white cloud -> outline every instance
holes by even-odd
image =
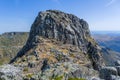
[[[111,5],[117,1],[118,0],[113,0],[109,1],[106,5],[106,7],[110,6]]]

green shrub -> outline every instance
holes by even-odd
[[[62,80],[63,78],[63,76],[56,76],[56,77],[51,80]]]
[[[70,78],[67,80],[85,80],[87,79],[79,78]]]
[[[27,74],[26,77],[30,79],[31,77],[32,79],[33,74]]]
[[[24,72],[28,72],[28,68],[26,66],[23,70]]]

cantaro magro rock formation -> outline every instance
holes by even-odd
[[[37,65],[35,61],[33,60],[31,61],[34,61],[32,65],[32,63],[30,64],[30,59],[28,59],[28,56],[33,54],[37,59],[35,60],[38,61],[42,61],[44,66],[50,67],[48,69],[48,70],[52,68],[54,70],[53,65],[57,64],[63,64],[67,66],[66,64],[71,65],[78,65],[85,66],[89,68],[93,68],[97,70],[98,70],[102,67],[100,66],[104,66],[104,61],[101,53],[101,49],[94,40],[91,36],[90,33],[88,23],[82,19],[80,19],[77,17],[71,14],[66,13],[56,10],[48,10],[44,12],[39,12],[39,13],[34,22],[32,25],[30,32],[29,37],[25,45],[24,46],[18,53],[15,57],[15,58],[10,61],[10,63],[15,63],[16,65],[18,60],[20,64],[20,57],[21,58],[25,58],[24,60],[22,59],[21,61],[24,63],[28,61],[28,64],[32,66],[33,67]],[[41,70],[41,71],[44,70],[43,72],[45,72],[46,68],[44,69],[42,65]],[[76,67],[75,69],[80,72],[78,67]],[[70,75],[69,71],[73,72],[73,74],[75,70],[74,71],[70,70],[71,71],[68,70],[69,75]],[[59,68],[59,70],[61,65],[57,68]],[[51,57],[52,55],[52,59]],[[43,60],[44,58],[44,62]],[[79,75],[78,77],[80,77]],[[72,64],[69,64],[70,63]]]

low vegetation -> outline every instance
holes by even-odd
[[[67,80],[85,80],[87,79],[79,78],[70,78]]]
[[[17,53],[23,46],[26,42],[28,37],[28,33],[18,33],[20,32],[16,33],[12,32],[13,33],[5,33],[0,36],[0,59],[1,57],[0,62],[1,65],[5,63],[8,63]]]

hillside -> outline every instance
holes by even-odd
[[[1,55],[0,64],[4,64],[9,62],[17,53],[23,46],[26,42],[29,35],[29,33],[27,32],[8,32],[10,33],[5,33],[1,35],[0,36],[0,51]],[[111,41],[113,41],[115,43],[114,41],[115,41],[118,36],[119,38],[119,34],[113,34],[115,33],[108,34],[107,32],[107,36],[105,33],[100,33],[94,32],[93,36],[96,41],[101,45],[99,46],[103,46],[103,55],[105,56],[102,56],[106,58],[103,58],[108,60],[105,60],[108,65],[112,65],[111,64],[113,65],[114,61],[115,61],[119,59],[120,54],[119,52],[115,52],[117,51],[118,50],[115,50],[120,48],[116,46],[118,44],[116,44],[112,45],[112,44]],[[108,45],[111,45],[113,46],[112,47],[111,46]],[[120,40],[118,39],[117,39],[118,41]],[[109,44],[107,43],[108,41],[109,43]],[[114,47],[116,48],[114,49],[115,48],[111,48]],[[112,62],[111,60],[112,57]],[[111,59],[110,57],[111,55]]]
[[[1,35],[0,36],[0,66],[2,64],[9,63],[9,62],[17,53],[23,46],[25,44],[28,37],[28,33],[26,32],[8,32],[10,33],[5,33]]]

